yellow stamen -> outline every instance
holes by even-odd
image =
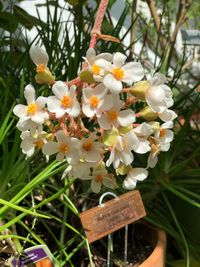
[[[99,75],[100,73],[101,68],[97,65],[95,64],[93,64],[91,68],[92,73],[96,75]]]
[[[69,96],[63,96],[62,100],[61,98],[61,103],[63,107],[68,108],[70,108],[71,107],[73,102],[71,97]]]
[[[37,111],[37,105],[35,103],[31,103],[30,105],[29,103],[27,110],[28,114],[34,115]]]
[[[39,139],[34,142],[34,143],[37,148],[41,149],[43,147],[44,143],[45,142],[41,139]]]
[[[97,96],[93,95],[90,100],[90,106],[93,108],[97,108],[97,107],[99,103],[99,98]]]
[[[38,73],[43,73],[44,72],[46,67],[45,66],[44,64],[39,64],[38,66],[37,64],[36,71]]]
[[[123,70],[119,68],[114,68],[113,70],[113,74],[117,80],[121,80],[124,76],[124,70]]]
[[[109,111],[108,114],[108,119],[112,122],[113,122],[117,119],[118,115],[119,114],[115,111]]]
[[[93,146],[93,142],[90,140],[86,140],[83,144],[82,148],[83,146],[83,150],[87,151],[88,152],[92,150]]]
[[[67,144],[61,144],[59,147],[59,152],[64,153],[62,154],[67,154],[67,153],[69,149]]]
[[[100,175],[96,175],[95,180],[97,182],[101,183],[103,181],[104,177],[103,175],[99,174]]]
[[[160,137],[165,137],[165,136],[167,132],[167,130],[165,129],[161,129],[160,132]]]

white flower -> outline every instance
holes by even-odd
[[[99,82],[103,80],[104,73],[105,73],[104,69],[97,65],[96,61],[99,59],[103,59],[109,62],[111,62],[113,57],[110,53],[102,53],[98,55],[96,55],[96,53],[94,49],[93,48],[89,48],[86,53],[86,57],[84,58],[88,65],[88,69],[90,70],[93,75],[94,79]]]
[[[125,61],[127,57],[121,53],[118,52],[114,54],[113,59],[113,64],[103,59],[97,59],[96,64],[105,70],[105,75],[103,81],[104,85],[114,94],[117,94],[121,92],[123,85],[122,87],[122,82],[126,83],[126,84],[130,85],[134,82],[141,80],[144,76],[144,71],[140,63],[138,62],[130,62],[124,65]]]
[[[139,141],[137,137],[131,132],[129,132],[122,136],[119,136],[116,138],[116,142],[111,151],[110,154],[109,158],[106,163],[106,167],[107,165],[108,167],[113,163],[114,168],[117,169],[119,166],[121,161],[124,165],[128,166],[129,165],[133,162],[134,158],[133,153],[130,151],[137,149],[137,148],[139,145]]]
[[[77,164],[73,165],[69,165],[64,171],[61,179],[65,178],[67,175],[70,178],[72,178],[77,179],[75,178],[84,179],[82,180],[88,179],[88,178],[90,174],[90,169],[92,166],[92,164],[84,161],[79,161]]]
[[[150,83],[146,91],[145,92],[145,98],[150,108],[155,112],[161,113],[165,110],[173,105],[172,92],[170,88],[166,85],[165,84],[167,80],[166,81],[166,77],[159,73],[156,73],[150,82]]]
[[[123,187],[126,189],[131,190],[135,188],[137,183],[137,181],[142,181],[147,178],[148,174],[148,171],[144,168],[131,168],[131,169],[126,177],[123,182]]]
[[[167,129],[173,127],[173,122],[167,122],[163,124],[156,130],[155,129],[154,138],[152,135],[149,139],[151,148],[151,151],[148,158],[147,168],[154,168],[157,163],[158,159],[158,155],[160,152],[161,151],[168,151],[170,147],[170,142],[173,140],[174,136],[173,131]]]
[[[49,59],[48,55],[46,52],[46,50],[38,46],[32,46],[30,49],[29,53],[32,60],[35,64],[36,66],[36,70],[37,74],[35,78],[37,82],[41,84],[45,83],[49,83],[48,84],[54,81],[55,79],[55,78],[52,74],[47,66]]]
[[[42,149],[43,145],[47,142],[45,138],[44,137],[46,133],[47,132],[42,132],[33,136],[30,135],[32,134],[28,131],[24,131],[26,132],[22,132],[22,134],[20,136],[22,140],[20,147],[22,148],[22,151],[25,155],[26,153],[27,158],[31,157],[34,154],[35,148]]]
[[[174,134],[172,130],[170,130],[168,129],[173,127],[173,123],[172,121],[168,121],[168,122],[163,123],[160,127],[158,131],[155,132],[155,138],[160,141],[162,150],[160,151],[166,151],[169,149],[165,150],[164,144],[169,144],[174,138]]]
[[[32,60],[35,64],[37,67],[38,71],[41,71],[38,69],[42,69],[41,70],[47,66],[49,59],[49,57],[45,49],[42,48],[38,46],[32,46],[30,49],[29,54],[30,52],[30,56]]]
[[[163,121],[166,122],[174,120],[177,116],[177,115],[174,111],[167,109],[165,109],[165,110],[159,113],[157,113],[158,117]]]
[[[102,128],[107,130],[112,128],[113,126],[116,128],[118,128],[120,126],[125,127],[131,125],[134,121],[135,123],[135,115],[133,111],[129,109],[123,110],[119,110],[122,108],[123,104],[124,103],[120,100],[119,96],[113,96],[113,107],[107,111],[106,111],[99,117],[97,119],[100,126]]]
[[[52,96],[48,97],[47,102],[48,110],[56,115],[56,118],[60,118],[66,113],[71,116],[73,117],[77,117],[79,115],[80,111],[80,106],[78,100],[77,102],[76,93],[76,88],[75,86],[71,86],[69,90],[68,87],[65,83],[61,81],[58,81],[53,85],[52,90],[55,95],[56,96]]]
[[[148,124],[144,122],[139,125],[140,126],[135,127],[132,131],[137,136],[139,141],[139,145],[135,150],[135,152],[140,154],[144,154],[151,150],[150,143],[148,140],[148,138],[152,133],[153,132],[151,126]]]
[[[113,104],[113,99],[111,95],[107,95],[107,91],[108,91],[103,84],[99,84],[94,88],[89,87],[85,88],[84,87],[82,91],[83,93],[83,99],[82,110],[84,114],[88,117],[92,117],[96,114],[98,116],[100,116],[102,112],[111,108]]]
[[[32,136],[39,132],[42,132],[43,128],[42,125],[34,122],[29,118],[21,118],[18,122],[16,126],[20,131],[24,132],[25,131],[29,131],[30,129],[30,133]]]
[[[96,142],[97,136],[93,133],[87,138],[83,138],[81,141],[81,147],[82,155],[82,159],[87,162],[98,162],[102,159],[103,153],[103,144],[97,141]]]
[[[56,159],[60,161],[66,159],[69,164],[76,164],[79,162],[80,156],[80,141],[76,138],[67,136],[62,130],[61,130],[57,132],[56,135],[57,142],[51,141],[47,143],[43,146],[42,150],[45,155],[51,155],[57,153]]]
[[[13,110],[14,114],[19,117],[19,118],[24,120],[26,119],[30,119],[34,122],[39,124],[43,124],[49,117],[47,112],[44,111],[44,109],[46,102],[47,101],[45,97],[38,97],[36,100],[35,94],[35,90],[32,85],[27,85],[25,88],[24,94],[26,101],[27,99],[28,106],[27,106],[20,104],[16,105]]]
[[[89,178],[91,179],[91,188],[93,192],[98,193],[100,192],[102,183],[105,187],[107,187],[111,189],[115,189],[117,187],[116,180],[112,174],[108,174],[107,170],[104,168],[97,168],[93,170],[92,174]]]

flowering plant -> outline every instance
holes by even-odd
[[[98,194],[102,184],[107,187],[113,189],[117,187],[116,175],[124,175],[123,186],[126,190],[135,188],[137,182],[146,179],[148,175],[148,168],[152,168],[156,165],[160,151],[167,151],[173,138],[172,125],[176,114],[170,108],[173,104],[171,89],[165,84],[168,80],[161,74],[156,72],[150,81],[144,80],[144,69],[139,62],[131,62],[125,63],[127,57],[121,53],[117,52],[113,54],[105,53],[96,55],[94,48],[89,48],[84,59],[84,64],[78,78],[71,82],[56,81],[47,66],[48,56],[45,50],[37,46],[31,48],[30,55],[36,66],[36,82],[41,83],[47,83],[51,85],[53,94],[47,97],[36,97],[35,90],[31,84],[25,87],[24,95],[27,101],[27,105],[17,104],[13,111],[19,118],[18,129],[22,131],[21,138],[21,147],[27,158],[33,155],[36,149],[40,149],[46,157],[56,154],[56,159],[60,161],[66,160],[68,166],[62,175],[84,180],[91,179],[91,189]],[[134,164],[134,154],[144,154],[148,153],[147,164],[142,168]],[[137,102],[142,103],[142,108],[137,108]]]
[[[18,129],[22,131],[21,138],[21,147],[27,158],[32,156],[36,149],[40,149],[47,159],[55,153],[57,161],[67,161],[67,167],[62,176],[66,176],[85,180],[90,179],[92,191],[98,193],[103,185],[114,190],[118,185],[116,178],[119,174],[124,177],[122,185],[125,189],[134,189],[137,182],[146,179],[148,175],[148,168],[152,168],[156,165],[160,151],[168,151],[173,138],[172,125],[176,114],[170,108],[173,104],[172,91],[166,84],[167,80],[161,73],[155,73],[150,81],[144,80],[145,73],[141,63],[132,61],[126,63],[127,57],[121,52],[96,54],[94,49],[96,42],[99,38],[111,41],[118,41],[115,37],[100,34],[100,29],[103,17],[108,1],[102,0],[99,7],[93,31],[89,49],[87,51],[82,68],[77,78],[69,82],[57,81],[47,66],[49,58],[45,50],[36,46],[31,47],[30,54],[32,60],[36,66],[36,82],[40,84],[47,84],[51,86],[53,95],[46,97],[41,96],[36,99],[35,89],[30,84],[25,87],[24,95],[27,101],[27,105],[17,104],[13,111],[19,118]],[[145,154],[148,153],[147,162],[141,167],[135,164],[134,160],[135,154]]]

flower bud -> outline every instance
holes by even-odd
[[[124,175],[128,174],[131,168],[130,164],[129,166],[123,165],[125,164],[120,164],[120,165],[116,170],[117,175]]]
[[[142,109],[139,113],[141,117],[142,117],[146,120],[148,121],[152,121],[156,119],[158,117],[156,113],[151,110],[149,106],[146,106],[146,107]]]
[[[45,67],[44,71],[40,72],[37,73],[35,77],[36,82],[40,84],[49,84],[54,81],[55,81],[55,78],[47,67]]]
[[[95,83],[95,81],[92,74],[89,70],[82,70],[79,75],[80,79],[84,82],[88,83],[89,84]]]
[[[149,82],[147,81],[139,81],[141,82],[137,82],[132,88],[131,87],[129,92],[134,96],[141,100],[145,100],[145,93],[148,89],[149,87]]]
[[[119,133],[117,129],[115,128],[114,128],[111,130],[105,131],[103,137],[103,143],[107,146],[113,146],[115,145],[117,141],[117,137],[119,136]]]

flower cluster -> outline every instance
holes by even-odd
[[[148,175],[148,168],[153,168],[158,160],[158,154],[162,151],[168,151],[173,137],[173,121],[177,116],[170,108],[173,104],[171,89],[166,85],[167,79],[161,74],[156,72],[150,81],[144,80],[144,69],[139,62],[126,62],[126,56],[118,52],[113,54],[105,53],[96,56],[95,50],[90,48],[84,58],[84,66],[78,77],[79,82],[77,86],[71,82],[56,81],[48,67],[48,56],[45,50],[38,47],[32,47],[29,54],[36,65],[36,81],[41,84],[46,83],[52,86],[52,96],[36,98],[35,90],[32,85],[26,85],[24,93],[27,105],[17,104],[12,112],[19,117],[17,126],[21,132],[21,144],[22,152],[26,154],[27,158],[32,156],[37,148],[48,158],[55,153],[57,161],[67,161],[67,167],[63,174],[63,178],[67,176],[84,180],[91,180],[91,191],[98,193],[101,189],[101,184],[114,190],[118,185],[116,179],[118,175],[124,177],[122,186],[126,189],[134,189],[137,182],[146,179]],[[134,159],[140,154],[147,154],[147,160],[142,167],[137,166]]]

